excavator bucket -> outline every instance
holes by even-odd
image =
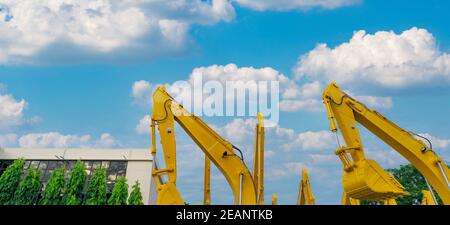
[[[156,204],[159,205],[183,205],[185,204],[181,196],[177,190],[175,185],[172,183],[167,183],[158,187],[158,195]]]
[[[350,170],[344,171],[343,178],[343,182],[344,190],[349,198],[365,200],[376,200],[395,199],[401,196],[407,195],[402,185],[390,174],[384,170],[373,160],[366,159],[359,162]]]

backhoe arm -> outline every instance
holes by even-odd
[[[310,184],[308,173],[306,169],[303,169],[302,172],[302,178],[300,182],[300,184],[298,196],[297,201],[297,205],[315,205],[315,198],[313,194],[311,189]]]
[[[421,174],[427,179],[440,196],[445,204],[450,204],[450,186],[448,180],[450,175],[450,171],[440,157],[431,149],[420,140],[416,139],[411,133],[401,128],[374,110],[369,110],[366,106],[344,93],[335,83],[331,83],[325,90],[323,94],[323,99],[327,109],[332,131],[337,132],[336,121],[347,145],[346,147],[342,147],[336,152],[344,163],[344,169],[348,174],[354,169],[358,167],[358,163],[365,161],[372,161],[369,166],[374,170],[366,170],[365,175],[362,171],[356,172],[360,178],[365,176],[368,180],[378,178],[377,181],[373,180],[369,182],[380,183],[380,177],[391,185],[391,189],[395,192],[385,196],[387,198],[393,198],[402,195],[402,185],[398,186],[396,180],[391,180],[386,173],[381,172],[379,166],[371,160],[365,160],[364,152],[356,122],[358,122],[399,153],[418,169]],[[379,176],[368,174],[375,171],[379,172]],[[353,161],[346,155],[347,151],[351,156]],[[359,186],[354,183],[354,187]],[[350,192],[346,192],[352,197]]]
[[[256,195],[255,186],[251,175],[242,158],[242,155],[236,155],[233,149],[238,149],[225,140],[200,119],[194,115],[190,114],[167,93],[164,87],[158,87],[153,96],[153,108],[152,121],[157,124],[163,150],[166,168],[155,172],[157,175],[167,174],[168,178],[167,183],[159,187],[162,194],[166,185],[176,195],[176,172],[176,145],[174,129],[174,121],[176,121],[194,141],[204,153],[224,175],[232,190],[235,204],[256,204]],[[157,201],[161,204],[167,203],[163,196]],[[166,198],[170,199],[171,195]]]

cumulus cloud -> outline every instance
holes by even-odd
[[[316,131],[296,132],[295,130],[277,125],[277,126],[265,128],[266,144],[277,144],[278,148],[288,152],[291,151],[316,151],[329,150],[333,151],[336,147],[336,141],[334,135],[329,131],[324,130]],[[254,139],[256,122],[256,118],[241,119],[243,118],[237,118],[222,126],[213,126],[214,130],[233,143],[246,143],[252,146]]]
[[[199,0],[189,1],[184,0],[166,1],[149,1],[145,0],[129,1],[98,0],[90,1],[74,1],[70,0],[37,2],[32,0],[17,1],[11,0],[4,0],[0,5],[0,30],[2,34],[0,38],[0,64],[15,63],[34,63],[42,61],[41,57],[44,56],[48,59],[81,59],[86,56],[99,57],[107,59],[115,53],[123,54],[123,60],[133,54],[147,57],[161,54],[179,52],[189,43],[188,30],[192,24],[210,25],[222,21],[231,21],[235,16],[234,8],[228,0],[221,0],[203,1]]]
[[[0,128],[4,128],[9,127],[21,125],[24,123],[24,113],[23,113],[27,105],[26,101],[22,99],[22,100],[18,101],[11,95],[6,94],[8,95],[0,95]]]
[[[300,175],[302,170],[306,168],[309,172],[313,169],[300,162],[288,162],[278,167],[269,167],[266,171],[268,172],[265,176],[269,181],[272,180],[282,179],[283,178],[294,175],[298,176]]]
[[[138,123],[135,128],[137,133],[140,134],[149,134],[150,132],[150,124],[151,116],[149,115],[145,115]]]
[[[289,111],[289,112],[302,110],[307,111],[318,111],[322,106],[320,98],[321,90],[321,86],[319,82],[312,82],[301,85],[278,71],[270,67],[255,68],[253,67],[239,67],[235,64],[229,64],[225,65],[213,65],[205,67],[194,68],[189,76],[187,80],[181,81],[190,86],[190,90],[186,88],[178,82],[171,84],[153,84],[144,80],[136,81],[133,85],[132,90],[132,94],[134,101],[144,104],[151,104],[151,96],[156,87],[160,85],[165,85],[176,100],[190,99],[189,96],[194,96],[195,88],[200,88],[205,87],[197,84],[205,84],[215,82],[221,86],[223,90],[223,100],[226,102],[234,102],[230,93],[226,93],[227,84],[234,82],[234,88],[247,90],[247,96],[257,95],[270,97],[274,94],[279,95],[279,109],[283,111]],[[279,93],[273,93],[271,87],[273,87],[270,81],[278,82],[279,88]],[[266,89],[261,89],[251,84],[259,84],[259,82],[267,82]],[[199,90],[203,92],[203,99],[213,96],[213,92],[208,93],[204,90]],[[237,98],[238,102],[248,100],[249,105],[256,104],[249,99],[243,99]],[[194,107],[199,105],[194,105],[189,111],[194,111]],[[189,105],[183,105],[189,109]]]
[[[119,144],[115,137],[108,133],[102,133],[100,137],[96,142],[96,147],[102,147],[109,148],[118,147],[119,145]]]
[[[308,155],[314,163],[327,164],[339,164],[340,162],[338,156],[337,156],[333,154],[310,154]]]
[[[428,133],[423,133],[419,135],[428,138],[432,144],[434,149],[443,150],[447,149],[450,145],[450,139],[445,139],[436,137]],[[426,141],[420,138],[419,139],[423,141],[424,141],[424,143],[428,144]]]
[[[366,84],[392,88],[400,88],[420,84],[438,85],[443,81],[448,84],[450,80],[450,54],[439,50],[435,39],[432,34],[425,29],[421,29],[414,27],[399,34],[397,34],[392,31],[379,31],[374,34],[368,34],[363,30],[355,32],[350,40],[333,48],[328,47],[326,44],[319,44],[311,51],[301,56],[295,68],[296,78],[307,78],[327,83],[334,80],[340,84]]]
[[[118,146],[117,140],[111,135],[107,133],[102,134],[98,140],[92,140],[91,135],[67,135],[56,132],[49,132],[47,133],[34,133],[26,134],[22,136],[18,139],[18,143],[20,147],[25,148],[75,148],[98,147],[114,147]]]
[[[64,135],[57,132],[50,132],[48,133],[35,133],[27,134],[19,138],[19,143],[20,147],[28,148],[49,147],[61,148],[66,147],[72,147],[77,146],[86,147],[91,140],[91,135],[76,136],[78,135]]]
[[[270,10],[283,11],[289,10],[308,9],[318,7],[316,8],[334,9],[340,7],[351,5],[360,1],[358,0],[256,0],[258,1],[252,0],[236,0],[241,6],[250,8],[255,10],[262,11]]]
[[[0,130],[8,129],[28,124],[36,124],[40,122],[42,118],[35,116],[30,118],[26,118],[24,112],[27,107],[28,103],[24,99],[18,100],[12,95],[7,93],[7,86],[1,83],[0,84]]]
[[[149,83],[150,82],[143,80],[142,80],[134,82],[132,88],[132,96],[134,100],[134,102],[139,104],[143,104],[143,105],[151,103],[152,97],[153,92],[157,85],[153,85]]]
[[[283,145],[282,148],[288,151],[295,150],[295,149],[307,151],[324,150],[330,150],[334,149],[336,145],[335,142],[335,138],[331,132],[323,130],[321,131],[308,131],[297,134],[296,138],[294,140]]]

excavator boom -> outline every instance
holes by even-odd
[[[336,152],[344,164],[344,174],[343,179],[345,192],[352,198],[383,199],[395,198],[405,194],[404,189],[393,177],[382,169],[375,161],[366,159],[365,156],[357,125],[358,122],[399,153],[418,169],[421,174],[427,179],[440,196],[445,204],[450,204],[450,185],[448,179],[450,175],[450,171],[443,161],[432,149],[416,138],[409,132],[401,128],[376,111],[370,110],[363,104],[352,98],[342,91],[335,83],[331,83],[325,90],[323,94],[323,99],[327,110],[332,132],[337,132],[336,120],[338,125],[347,146],[339,148]],[[347,155],[350,154],[351,158]]]
[[[165,163],[166,168],[154,171],[153,176],[167,175],[168,181],[164,184],[157,185],[158,193],[169,193],[167,194],[158,196],[157,204],[180,204],[180,201],[165,201],[173,197],[170,195],[179,196],[176,186],[176,177],[177,173],[176,162],[176,146],[174,124],[175,120],[194,141],[211,161],[224,175],[232,190],[235,204],[256,204],[256,195],[255,186],[251,175],[243,160],[242,154],[235,154],[234,149],[241,151],[220,136],[199,118],[191,114],[175,101],[166,91],[164,87],[158,87],[153,95],[153,103],[152,124],[157,125],[161,140]],[[152,141],[154,138],[155,133],[152,133]],[[156,149],[154,142],[151,147]]]
[[[315,198],[311,190],[309,178],[308,173],[306,169],[303,169],[302,172],[302,178],[300,183],[299,192],[297,200],[297,205],[315,205]]]

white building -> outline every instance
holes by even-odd
[[[139,181],[144,203],[145,204],[155,204],[156,198],[156,191],[153,184],[152,176],[153,158],[148,149],[77,149],[59,148],[45,149],[5,148],[0,148],[0,174],[2,174],[5,168],[14,160],[20,158],[26,159],[25,169],[32,168],[38,168],[42,171],[43,177],[43,185],[47,182],[53,170],[65,164],[68,174],[77,160],[84,161],[86,168],[86,172],[90,175],[96,167],[100,167],[105,168],[107,172],[107,181],[109,190],[111,190],[118,176],[125,176],[128,182],[129,188],[129,192],[131,192],[131,188],[135,181]]]

